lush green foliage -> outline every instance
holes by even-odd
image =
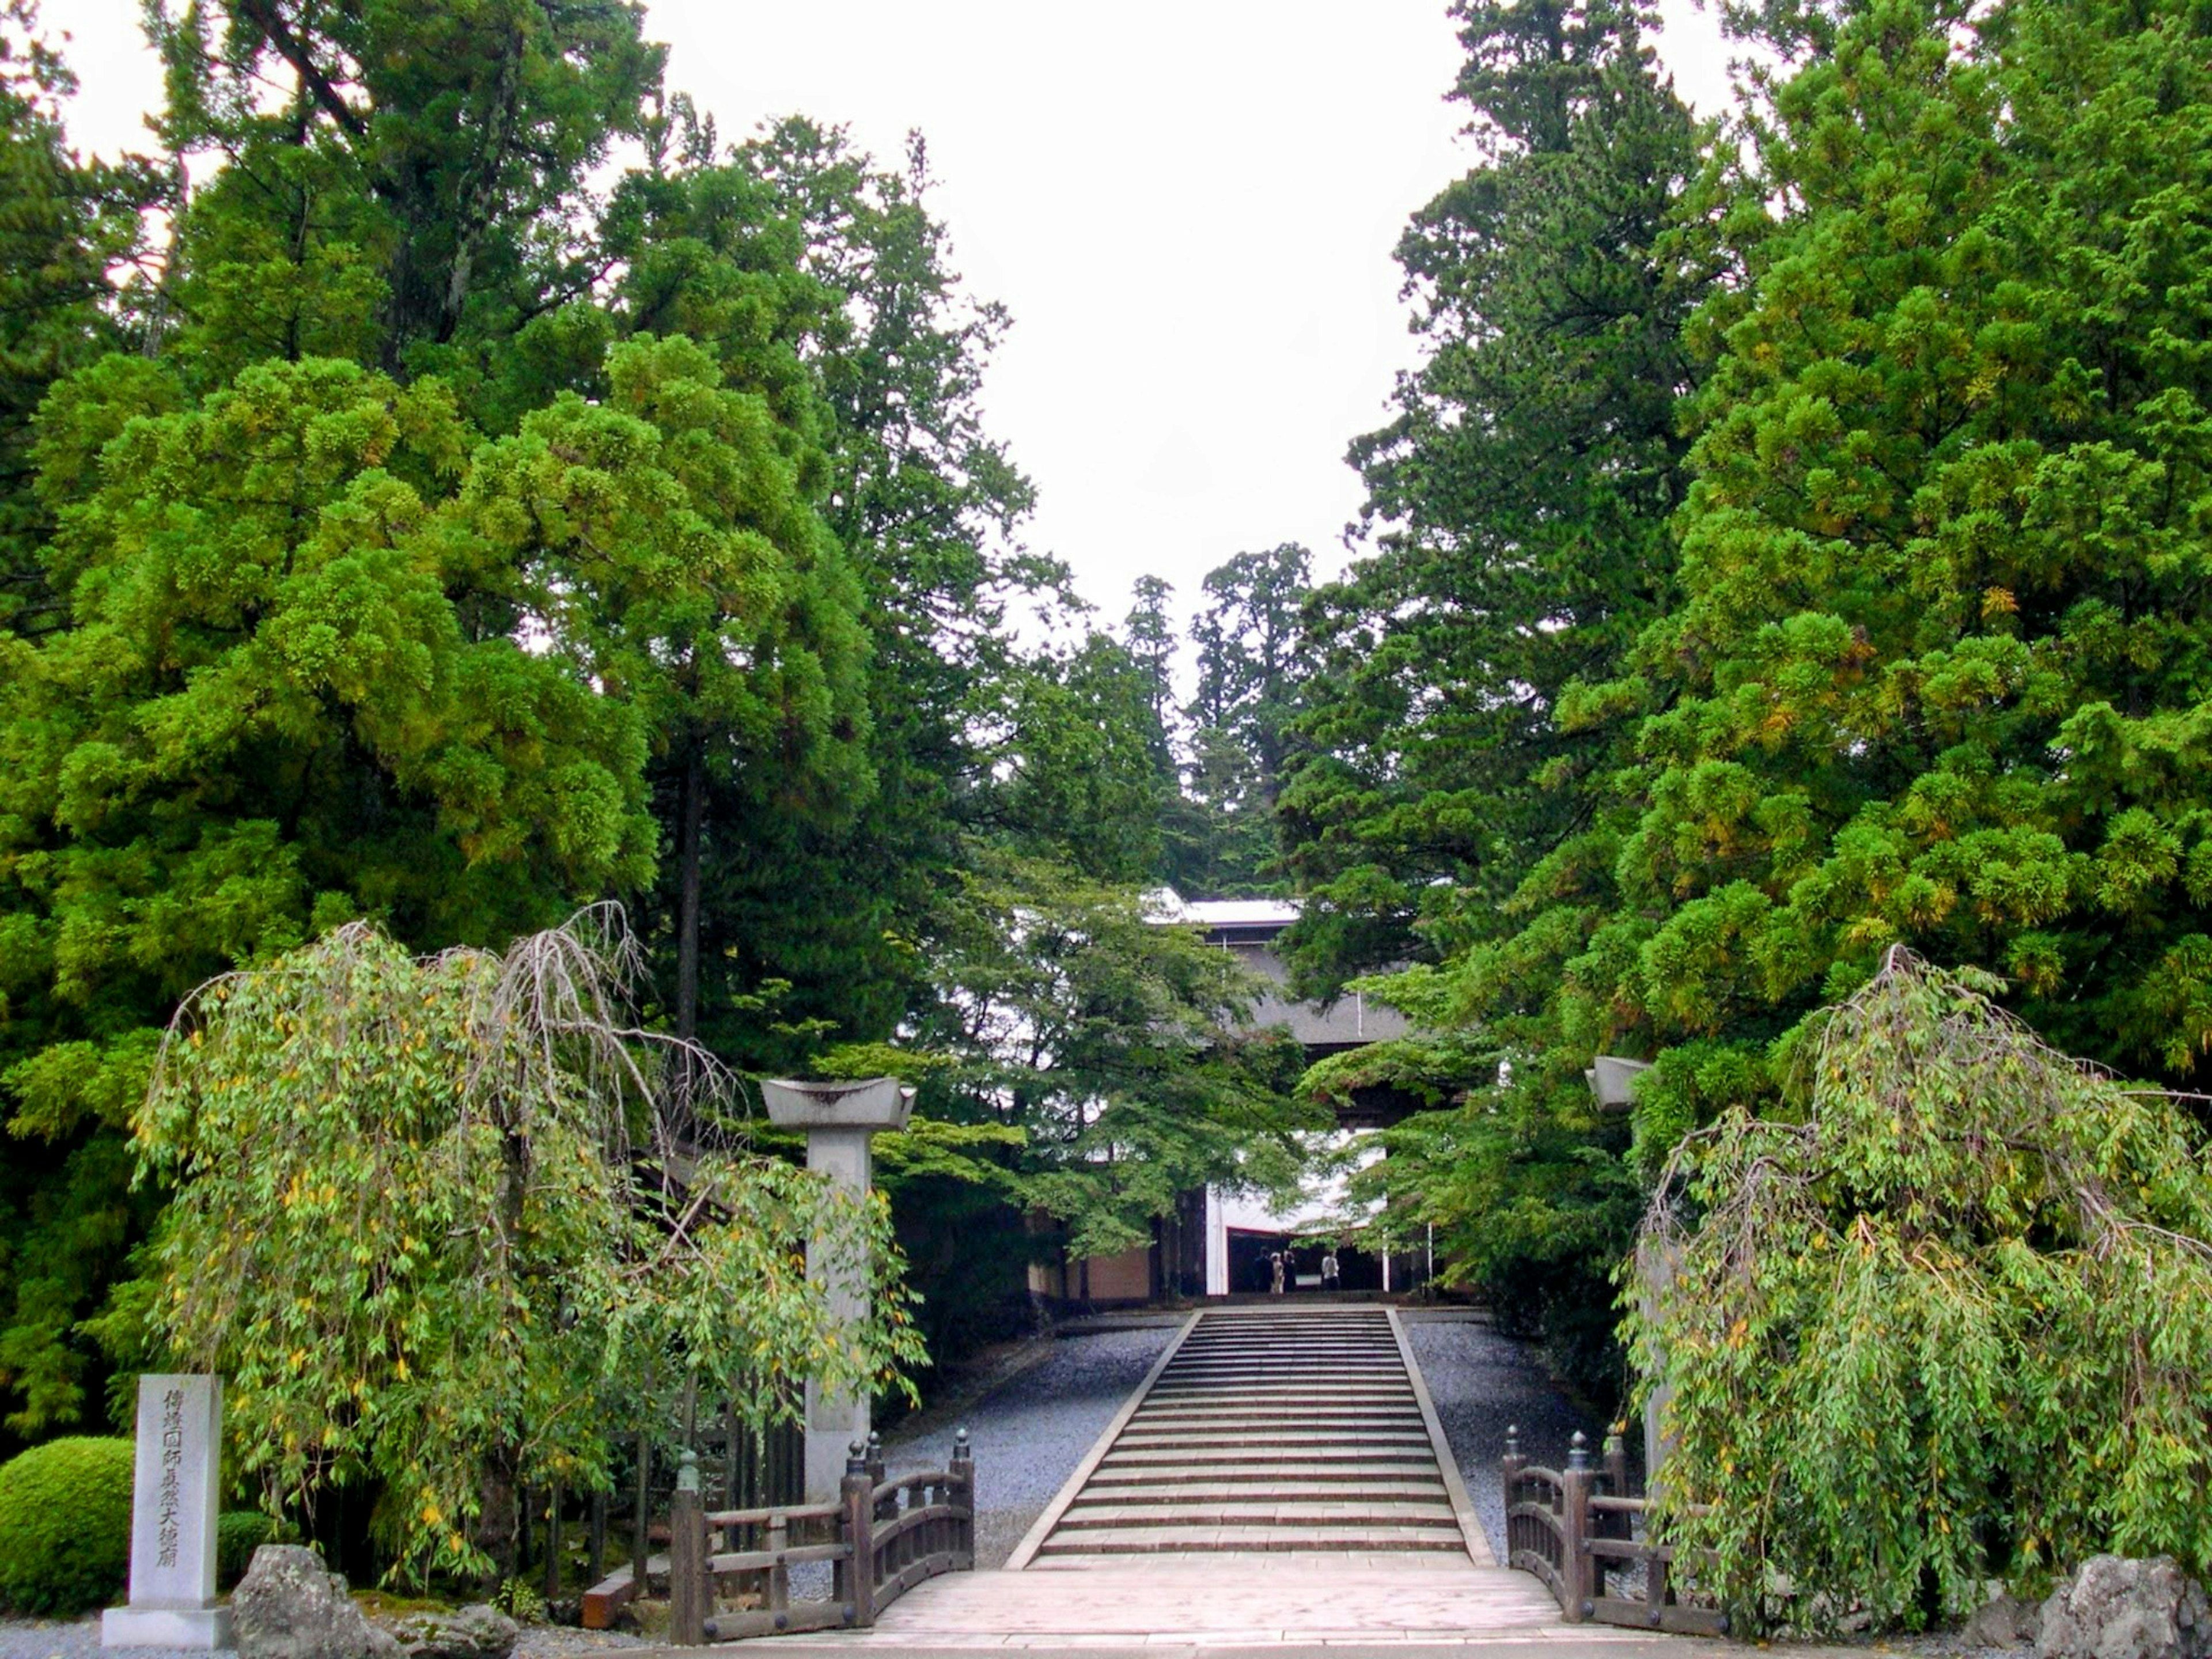
[[[1745,281],[1715,300],[1697,326],[1722,354],[1699,404],[1695,489],[1681,518],[1684,600],[1643,642],[1638,678],[1593,691],[1589,702],[1644,704],[1645,814],[1619,863],[1626,903],[1570,972],[1568,1023],[1586,1042],[1652,1047],[1720,1040],[1744,1052],[1867,975],[1890,940],[2005,975],[2024,1014],[2072,1049],[2186,1078],[2207,1041],[2199,980],[2206,926],[2196,842],[2205,806],[2191,746],[2204,690],[2203,564],[2212,489],[2206,466],[2211,297],[2193,260],[2212,186],[2203,155],[2212,100],[2200,15],[2056,3],[2007,7],[1967,25],[1945,8],[1872,4],[1844,18],[1832,46],[1779,86],[1743,190],[1792,204],[1778,219],[1738,210],[1729,240]],[[1700,1109],[1694,1090],[1674,1076],[1645,1094],[1644,1137],[1662,1148]]]
[[[1627,1195],[1695,1126],[1776,1098],[1769,1045],[1865,980],[1892,943],[2003,976],[2008,1004],[2055,1042],[2116,1066],[2190,1081],[2207,1046],[2201,773],[2208,416],[2206,21],[2200,9],[2027,0],[1987,8],[1852,1],[1729,9],[1774,58],[1747,85],[1726,143],[1706,144],[1642,64],[1635,18],[1599,7],[1464,7],[1470,99],[1492,157],[1415,222],[1405,257],[1435,347],[1402,392],[1401,420],[1358,447],[1383,535],[1376,553],[1309,608],[1316,654],[1281,807],[1288,860],[1312,902],[1297,946],[1314,984],[1408,957],[1423,964],[1375,987],[1437,1034],[1318,1074],[1316,1088],[1392,1080],[1441,1109],[1396,1133],[1389,1190],[1401,1230],[1434,1222],[1462,1268],[1499,1295],[1583,1307],[1621,1249]],[[1628,1127],[1594,1113],[1580,1074],[1597,1052],[1654,1058]]]
[[[1258,891],[1276,879],[1276,804],[1286,769],[1290,725],[1304,665],[1300,610],[1309,593],[1311,556],[1304,546],[1288,543],[1267,550],[1240,553],[1203,578],[1206,602],[1189,625],[1197,673],[1194,696],[1186,708],[1188,758],[1182,769],[1182,813],[1170,823],[1167,878],[1186,897],[1237,896]]]
[[[33,413],[56,380],[117,345],[121,333],[102,305],[108,269],[134,253],[139,239],[137,207],[151,192],[143,171],[81,163],[64,148],[59,104],[74,82],[40,35],[28,0],[0,7],[0,653],[66,623],[65,604],[47,582],[38,549],[54,525],[34,486]],[[74,1420],[84,1399],[85,1354],[68,1341],[69,1328],[119,1265],[129,1239],[142,1229],[146,1204],[133,1202],[121,1189],[125,1153],[112,1135],[101,1142],[15,1140],[0,1160],[0,1386],[15,1398],[0,1429],[0,1446]],[[15,995],[5,901],[0,899],[0,1034],[12,1018]],[[0,1067],[12,1059],[6,1035],[0,1035]]]
[[[1304,662],[1279,807],[1286,861],[1307,905],[1286,943],[1306,984],[1324,992],[1380,967],[1433,962],[1366,988],[1406,1009],[1425,1034],[1330,1061],[1310,1081],[1322,1097],[1387,1085],[1431,1108],[1386,1136],[1391,1156],[1358,1184],[1386,1206],[1381,1230],[1401,1241],[1435,1233],[1439,1258],[1519,1327],[1548,1334],[1559,1360],[1597,1394],[1619,1386],[1607,1334],[1607,1275],[1636,1213],[1635,1184],[1619,1163],[1626,1133],[1596,1115],[1581,1075],[1591,1051],[1560,1023],[1560,977],[1620,902],[1613,868],[1636,810],[1623,789],[1632,731],[1622,720],[1565,722],[1560,706],[1579,680],[1614,674],[1672,590],[1674,554],[1666,520],[1685,492],[1679,401],[1696,376],[1682,331],[1711,267],[1700,259],[1699,134],[1654,68],[1638,10],[1608,4],[1463,4],[1454,9],[1469,57],[1457,87],[1485,160],[1418,214],[1399,246],[1425,350],[1421,368],[1401,380],[1395,421],[1353,445],[1378,537],[1371,554],[1306,603]]]
[[[0,1466],[0,1604],[21,1613],[71,1617],[117,1601],[125,1586],[129,1564],[135,1446],[128,1438],[70,1437],[47,1442]]]
[[[1102,806],[1084,771],[1116,744],[1115,667],[1098,653],[1031,662],[999,629],[1004,608],[1059,581],[1017,538],[1030,488],[981,426],[976,390],[1004,315],[960,294],[918,144],[896,173],[799,119],[726,153],[685,99],[660,96],[659,60],[631,5],[398,4],[360,14],[244,0],[149,12],[168,71],[160,168],[80,167],[64,152],[53,105],[67,78],[17,3],[0,23],[0,169],[9,186],[0,366],[0,1111],[17,1149],[0,1164],[0,1373],[15,1435],[44,1435],[87,1414],[104,1366],[82,1334],[163,1198],[157,1183],[131,1189],[125,1131],[161,1029],[192,984],[366,917],[413,950],[503,943],[610,892],[629,899],[667,998],[647,1012],[743,1065],[799,1068],[826,1040],[884,1039],[933,994],[915,948],[962,860],[961,831],[1080,837]],[[1131,869],[1143,864],[1154,797],[1119,781],[1091,850]],[[108,291],[105,274],[132,250],[161,171],[172,234],[155,280]],[[602,198],[583,183],[628,141],[644,153]]]
[[[1032,857],[984,854],[964,881],[961,902],[928,951],[940,980],[939,1008],[924,1037],[956,1064],[925,1085],[924,1099],[937,1115],[1022,1130],[1028,1149],[1009,1186],[1019,1200],[1062,1223],[1071,1256],[1108,1255],[1148,1242],[1152,1220],[1171,1212],[1178,1194],[1202,1185],[1268,1189],[1293,1181],[1305,1163],[1298,1132],[1328,1127],[1327,1115],[1297,1107],[1288,1096],[1302,1053],[1285,1034],[1240,1032],[1254,990],[1236,959],[1182,927],[1158,925],[1133,893]]]
[[[1677,1440],[1663,1481],[1669,1538],[1717,1550],[1717,1586],[1746,1614],[1816,1624],[1857,1604],[1884,1625],[1971,1611],[1990,1577],[2042,1577],[2094,1549],[2176,1556],[2192,1574],[2212,1568],[2212,1525],[2197,1496],[2212,1465],[2204,1379],[2212,1358],[2212,1164],[2199,1127],[2161,1091],[2127,1088],[2051,1050],[1967,977],[1933,970],[1898,947],[1854,998],[1812,1023],[1786,1060],[1795,1086],[1786,1115],[1731,1114],[1683,1139],[1662,1181],[1641,1241],[1644,1260],[1672,1267],[1671,1285],[1651,1304],[1633,1283],[1626,1297],[1641,1361],[1674,1386],[1667,1420]],[[1776,1573],[1805,1592],[1778,1604],[1771,1595]]]
[[[1324,986],[1364,969],[1462,948],[1500,932],[1498,911],[1540,867],[1551,890],[1611,861],[1596,813],[1620,747],[1613,732],[1570,729],[1556,715],[1570,684],[1611,673],[1668,592],[1673,563],[1665,518],[1683,493],[1676,402],[1692,375],[1680,334],[1702,275],[1677,230],[1682,195],[1700,162],[1690,116],[1657,76],[1632,6],[1468,1],[1451,8],[1469,58],[1455,88],[1486,160],[1418,213],[1398,247],[1425,357],[1400,384],[1393,423],[1353,444],[1378,544],[1345,581],[1322,588],[1307,608],[1313,664],[1281,807],[1290,866],[1315,902],[1295,940],[1308,975]]]
[[[522,1485],[604,1485],[609,1435],[641,1419],[659,1378],[662,1409],[685,1386],[727,1401],[755,1427],[795,1415],[808,1375],[834,1389],[884,1386],[917,1357],[882,1200],[856,1206],[801,1169],[748,1152],[730,1079],[702,1049],[640,1034],[624,1002],[638,960],[616,914],[601,911],[520,941],[503,957],[465,948],[419,959],[357,923],[257,969],[217,979],[188,1000],[169,1034],[138,1128],[143,1158],[175,1190],[154,1247],[161,1282],[147,1315],[187,1364],[223,1374],[240,1474],[264,1486],[270,1505],[305,1501],[321,1483],[374,1474],[397,1501],[396,1559],[476,1573],[507,1559]],[[809,1240],[840,1271],[872,1285],[872,1322],[847,1330],[805,1273]]]

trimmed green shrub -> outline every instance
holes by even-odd
[[[0,1468],[0,1604],[22,1613],[70,1616],[119,1601],[127,1586],[135,1444],[128,1438],[77,1437],[58,1439],[26,1451]]]
[[[217,1564],[218,1588],[226,1591],[235,1585],[250,1566],[254,1552],[264,1543],[290,1541],[289,1529],[258,1510],[222,1512],[217,1520]]]

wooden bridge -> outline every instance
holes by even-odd
[[[679,1498],[671,1537],[672,1636],[679,1643],[835,1628],[835,1644],[926,1649],[981,1645],[1255,1644],[1555,1642],[1573,1622],[1577,1642],[1650,1642],[1654,1632],[1716,1629],[1717,1615],[1680,1608],[1665,1559],[1634,1537],[1636,1509],[1580,1451],[1558,1473],[1510,1455],[1505,1467],[1514,1562],[1499,1565],[1480,1527],[1394,1309],[1312,1303],[1210,1310],[1189,1318],[1001,1570],[973,1571],[974,1475],[963,1447],[946,1470],[885,1481],[880,1464],[856,1462],[840,1504],[805,1510],[707,1512],[696,1495]],[[831,1561],[836,1576],[828,1600],[792,1601],[790,1565]],[[734,1573],[763,1588],[752,1611],[716,1613],[713,1589]]]

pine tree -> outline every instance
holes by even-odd
[[[353,917],[374,918],[410,948],[503,944],[600,896],[651,893],[661,850],[683,895],[705,830],[741,840],[751,816],[707,822],[667,781],[696,771],[736,775],[748,800],[862,799],[869,775],[859,597],[815,506],[829,481],[817,394],[790,329],[727,352],[620,325],[619,296],[595,290],[611,241],[583,182],[617,137],[645,131],[659,60],[623,4],[328,7],[242,0],[154,19],[171,75],[161,138],[178,158],[220,149],[223,163],[183,201],[155,293],[127,296],[139,352],[108,351],[54,385],[37,421],[34,575],[46,617],[0,643],[0,1108],[33,1153],[28,1182],[0,1194],[34,1224],[0,1269],[0,1379],[24,1401],[16,1426],[36,1433],[83,1413],[98,1365],[79,1336],[158,1195],[130,1198],[120,1146],[156,1032],[192,979],[270,957]],[[795,238],[763,235],[750,255],[787,311],[815,292]],[[641,907],[696,969],[699,904],[676,902],[665,918]],[[103,246],[92,234],[49,274],[69,282]],[[89,325],[71,290],[58,293],[54,329]],[[281,104],[262,95],[270,73],[295,89]]]
[[[1638,10],[1606,1],[1515,0],[1455,6],[1468,59],[1456,86],[1486,161],[1418,213],[1398,249],[1427,356],[1398,386],[1396,419],[1352,446],[1379,540],[1345,581],[1323,588],[1310,606],[1314,667],[1280,806],[1287,859],[1310,907],[1290,945],[1305,973],[1324,988],[1364,968],[1454,950],[1498,930],[1498,909],[1547,859],[1596,872],[1608,860],[1603,838],[1588,842],[1621,747],[1618,729],[1576,730],[1559,718],[1561,696],[1577,681],[1609,678],[1669,588],[1674,556],[1665,523],[1683,490],[1676,404],[1693,379],[1680,328],[1706,275],[1680,204],[1700,164],[1698,136],[1687,112],[1656,73]]]
[[[1397,419],[1355,444],[1378,545],[1307,605],[1312,656],[1279,807],[1285,858],[1307,904],[1285,942],[1306,982],[1324,992],[1380,966],[1417,964],[1368,988],[1407,1010],[1419,1034],[1324,1063],[1307,1086],[1328,1096],[1387,1084],[1431,1106],[1387,1135],[1390,1153],[1366,1179],[1388,1232],[1433,1238],[1456,1273],[1485,1287],[1503,1316],[1547,1334],[1560,1363],[1601,1395],[1620,1386],[1607,1281],[1637,1211],[1622,1131],[1598,1118],[1581,1074],[1593,1050],[1563,1024],[1560,979],[1618,907],[1613,867],[1635,820],[1633,708],[1591,708],[1583,683],[1612,679],[1674,587],[1675,552],[1668,520],[1686,493],[1680,402],[1698,376],[1683,326],[1713,273],[1699,131],[1656,70],[1634,9],[1523,1],[1456,7],[1468,59],[1458,86],[1486,160],[1418,214],[1400,247],[1427,359],[1399,384]]]
[[[34,635],[62,624],[58,601],[37,570],[36,548],[52,526],[33,489],[33,416],[49,387],[66,372],[122,343],[123,336],[110,307],[107,272],[138,251],[138,210],[153,195],[144,167],[82,161],[66,147],[60,102],[75,89],[74,76],[40,33],[34,0],[8,0],[0,9],[0,629]]]
[[[1193,895],[1237,896],[1267,886],[1274,874],[1277,837],[1275,807],[1286,764],[1288,731],[1305,676],[1299,613],[1310,587],[1310,554],[1302,546],[1286,543],[1269,550],[1241,553],[1205,576],[1206,603],[1190,624],[1189,637],[1196,653],[1196,694],[1183,713],[1191,733],[1184,787],[1197,826],[1179,854],[1179,890]]]
[[[1760,1050],[1820,1001],[1850,993],[1900,940],[1932,960],[2002,975],[2016,1007],[2057,1042],[2112,1065],[2191,1079],[2212,1038],[2212,821],[2199,779],[2207,611],[2211,301],[2196,254],[2212,204],[2212,84],[2197,12],[2032,0],[1969,18],[1960,8],[1881,0],[1843,13],[1831,44],[1781,82],[1742,184],[1733,240],[1747,280],[1713,302],[1697,329],[1720,353],[1698,406],[1693,490],[1683,514],[1683,599],[1640,646],[1637,676],[1601,696],[1657,709],[1643,727],[1649,806],[1621,858],[1622,906],[1569,972],[1567,1022],[1586,1043],[1661,1051],[1661,1074],[1640,1093],[1639,1130],[1649,1158],[1718,1104],[1771,1089]]]

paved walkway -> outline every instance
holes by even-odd
[[[1550,1596],[1532,1578],[1458,1557],[1366,1551],[1228,1553],[1041,1561],[1028,1570],[948,1574],[910,1592],[883,1613],[872,1631],[835,1637],[836,1644],[895,1648],[1255,1647],[1425,1644],[1459,1647],[1522,1642],[1550,1649],[1562,1642],[1598,1648],[1649,1646],[1651,1639],[1634,1632],[1564,1625]]]
[[[1533,1577],[1496,1566],[1395,1316],[1388,1309],[1322,1306],[1212,1309],[1186,1324],[1001,1571],[944,1575],[906,1594],[867,1632],[783,1640],[783,1648],[885,1647],[916,1653],[979,1648],[1322,1650],[1522,1646],[1547,1655],[1581,1649],[1617,1659],[1677,1649],[1638,1632],[1563,1626],[1551,1596]]]

